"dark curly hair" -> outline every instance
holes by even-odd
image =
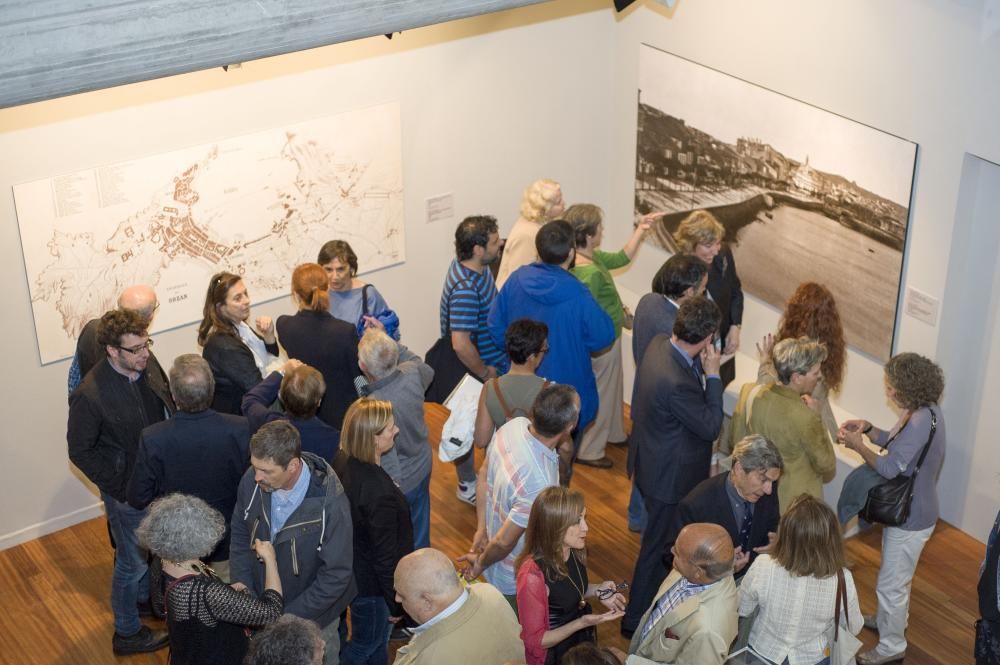
[[[807,282],[799,285],[788,301],[780,323],[776,342],[786,339],[804,336],[820,341],[826,346],[827,356],[821,366],[824,382],[833,391],[840,391],[846,364],[846,346],[840,317],[836,302],[832,294],[825,286],[812,282]]]
[[[885,375],[889,383],[895,391],[895,400],[902,408],[914,410],[938,403],[944,388],[944,375],[940,367],[926,357],[910,352],[904,352],[892,357],[885,367]]]

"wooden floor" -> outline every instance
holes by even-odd
[[[167,650],[149,655],[117,659],[111,654],[112,616],[108,605],[112,560],[104,519],[98,518],[0,553],[0,664],[34,664],[167,663]],[[978,614],[975,585],[984,546],[949,525],[941,523],[922,555],[914,582],[909,625],[907,665],[972,663],[973,622]],[[608,449],[616,467],[607,471],[578,466],[572,483],[586,495],[590,528],[588,540],[590,579],[630,580],[640,538],[627,530],[625,517],[630,485],[624,474],[624,449]],[[475,509],[456,500],[454,467],[437,461],[436,454],[431,486],[433,545],[454,557],[467,551],[475,526]],[[853,571],[864,612],[875,608],[874,587],[879,559],[879,531],[875,529],[848,542],[849,555],[858,563]],[[604,624],[599,632],[601,643],[627,647],[615,624]],[[427,414],[433,442],[438,440],[444,417],[440,407],[428,406]],[[874,644],[876,635],[865,629],[861,636],[867,646]]]

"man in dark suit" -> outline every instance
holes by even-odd
[[[630,637],[666,575],[662,557],[677,505],[684,496],[709,474],[712,445],[722,426],[722,385],[719,379],[720,356],[712,342],[721,317],[718,308],[710,299],[700,296],[686,301],[679,309],[671,337],[658,334],[648,346],[641,364],[631,412],[633,420],[631,443],[634,447],[635,475],[648,515],[633,578],[633,590],[622,624],[622,633]]]
[[[664,558],[665,567],[669,570],[673,562],[672,548],[680,531],[689,523],[715,523],[726,529],[735,546],[734,572],[737,579],[741,578],[758,554],[769,552],[775,538],[779,519],[777,484],[783,470],[782,458],[776,446],[762,435],[748,435],[735,444],[731,471],[717,475],[703,481],[678,504],[673,525],[668,536]]]
[[[210,408],[214,392],[214,377],[207,362],[198,354],[185,354],[176,358],[170,371],[170,391],[178,410],[171,419],[146,427],[140,436],[135,465],[126,489],[127,500],[136,510],[142,510],[158,497],[175,492],[193,495],[203,499],[226,518],[227,526],[236,502],[237,487],[249,464],[249,427],[246,417],[217,413]],[[207,559],[222,579],[228,580],[229,536],[228,531]]]

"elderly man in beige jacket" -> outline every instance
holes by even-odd
[[[522,663],[525,657],[523,644],[520,638],[520,626],[511,607],[500,592],[487,583],[475,584],[465,589],[450,559],[440,551],[425,547],[402,558],[395,571],[394,582],[397,599],[412,619],[418,623],[410,642],[398,650],[394,665],[500,665],[510,661]]]
[[[673,569],[658,590],[653,604],[642,618],[632,639],[625,665],[722,665],[737,634],[737,591],[733,576],[734,546],[727,531],[716,524],[694,523],[681,530],[673,548]]]

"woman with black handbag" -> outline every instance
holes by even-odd
[[[905,633],[912,580],[922,549],[933,532],[939,513],[936,484],[946,445],[944,421],[938,402],[944,387],[943,373],[935,363],[915,353],[901,353],[891,358],[885,368],[885,387],[887,398],[901,410],[899,422],[889,431],[880,430],[865,420],[850,420],[841,425],[838,436],[841,442],[861,455],[866,463],[887,481],[871,489],[866,509],[868,517],[886,516],[885,522],[901,521],[884,527],[882,539],[882,559],[876,587],[878,611],[875,617],[865,616],[865,627],[879,632],[879,643],[875,648],[858,654],[858,665],[878,665],[900,661],[904,657],[906,646]],[[912,478],[911,490],[898,493],[901,502],[895,506],[884,506],[881,512],[874,510],[872,503],[876,496],[890,494],[886,490],[899,489],[904,482],[889,483],[899,476]],[[862,434],[884,449],[884,454],[878,454],[864,443]]]

